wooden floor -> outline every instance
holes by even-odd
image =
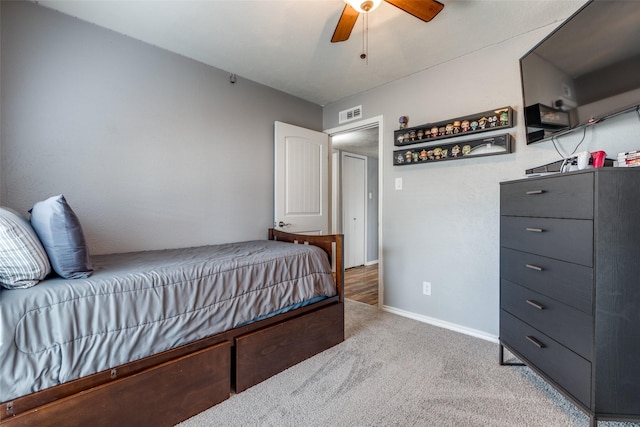
[[[370,266],[366,266],[356,267],[345,270],[345,297],[349,299],[377,306],[378,304],[378,263]]]

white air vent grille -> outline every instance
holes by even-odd
[[[339,114],[339,123],[341,124],[352,120],[359,119],[362,117],[362,106],[358,106],[345,110],[341,111]]]

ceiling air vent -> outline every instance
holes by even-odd
[[[339,124],[353,120],[362,118],[362,105],[345,110],[341,111],[339,114]]]

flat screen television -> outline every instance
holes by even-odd
[[[550,139],[555,136],[623,112],[638,108],[640,104],[640,1],[591,0],[587,3],[520,59],[520,64],[528,144]]]

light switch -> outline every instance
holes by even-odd
[[[395,189],[398,190],[402,190],[402,185],[403,185],[401,177],[397,177],[396,179],[395,177]]]

